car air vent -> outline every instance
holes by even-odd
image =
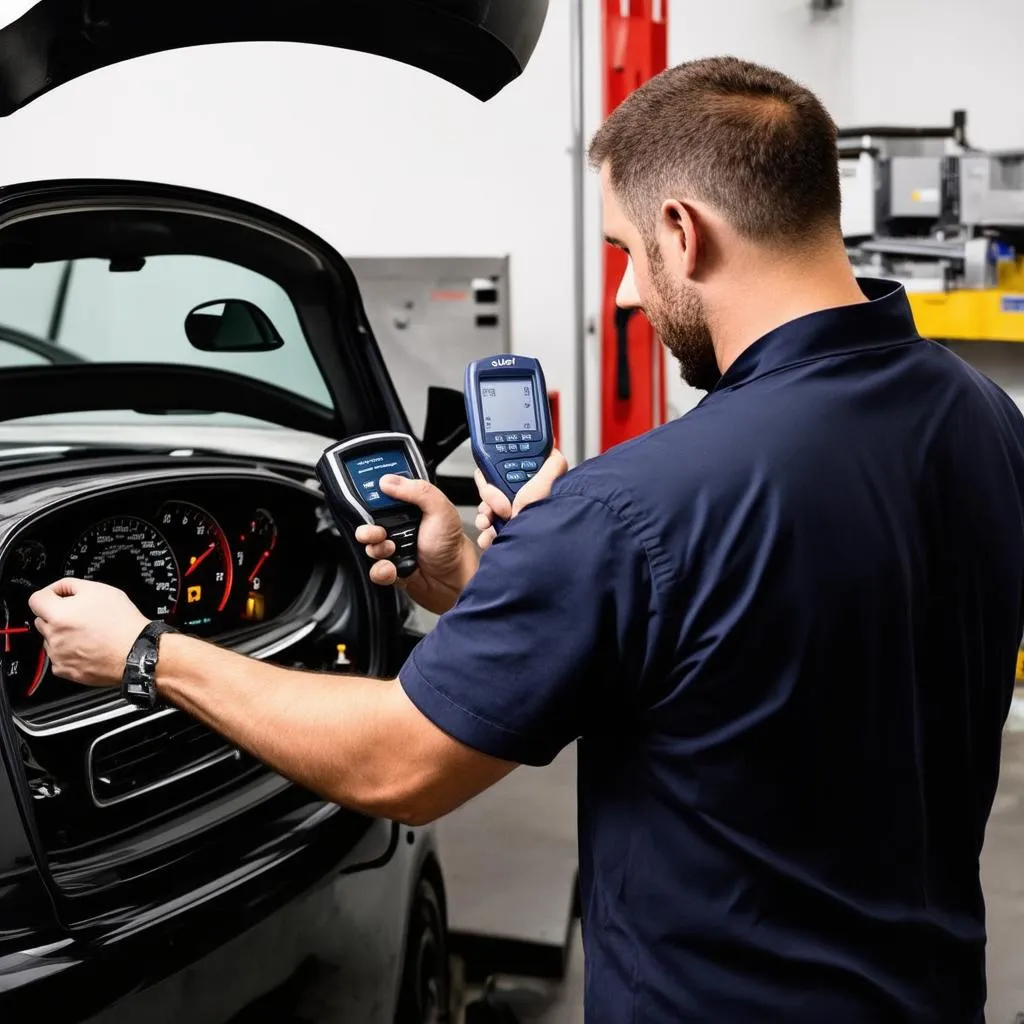
[[[185,778],[239,754],[214,732],[180,712],[169,710],[150,716],[143,721],[120,727],[98,738],[91,746],[89,756],[89,783],[94,802],[101,807],[123,801]]]

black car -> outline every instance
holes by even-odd
[[[312,232],[270,211],[220,195],[152,182],[64,180],[0,188],[0,919],[0,1021],[23,1022],[425,1021],[446,1019],[449,996],[444,878],[432,833],[354,814],[295,786],[177,710],[140,711],[108,692],[89,692],[54,678],[26,605],[31,591],[66,574],[122,586],[146,613],[257,658],[324,672],[394,675],[418,637],[400,594],[368,584],[365,557],[348,534],[335,528],[311,468],[320,451],[335,439],[377,429],[413,432],[378,351],[353,276],[343,258]],[[417,66],[485,100],[522,72],[543,26],[547,0],[294,0],[289,4],[42,0],[0,32],[0,114],[7,115],[50,89],[113,62],[177,47],[240,40],[288,40],[367,51]],[[431,395],[421,444],[431,473],[467,436],[461,395],[436,389]],[[438,477],[457,501],[467,501],[468,481]]]

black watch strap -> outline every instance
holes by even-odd
[[[153,620],[140,633],[127,656],[121,684],[121,694],[125,700],[139,707],[151,710],[161,706],[156,691],[155,673],[159,655],[159,636],[166,633],[175,633],[180,631],[160,620]]]

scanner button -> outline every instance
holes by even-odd
[[[510,433],[506,435],[506,439],[511,442],[519,441],[519,433]]]
[[[511,460],[503,463],[503,468],[505,472],[519,470],[527,467],[522,466],[519,460]]]
[[[529,442],[537,439],[532,435],[533,434],[528,433],[520,433],[520,440]]]
[[[503,434],[494,434],[494,443],[504,443],[506,439]]]
[[[496,452],[504,454],[509,450],[507,445],[500,443],[494,445]]]
[[[517,468],[520,468],[525,471],[531,471],[535,472],[539,469],[537,461],[530,459],[525,459],[517,464]]]
[[[523,483],[525,482],[527,478],[526,474],[520,471],[511,471],[506,474],[506,479],[510,484]]]

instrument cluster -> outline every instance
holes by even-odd
[[[287,488],[261,487],[250,480],[149,486],[145,489],[77,501],[47,514],[13,540],[0,568],[0,665],[10,704],[15,711],[82,693],[81,689],[53,677],[27,601],[35,590],[65,576],[94,580],[123,589],[147,618],[164,620],[187,634],[217,638],[273,620],[295,600],[314,569],[301,556],[312,551],[316,521],[312,504]]]

